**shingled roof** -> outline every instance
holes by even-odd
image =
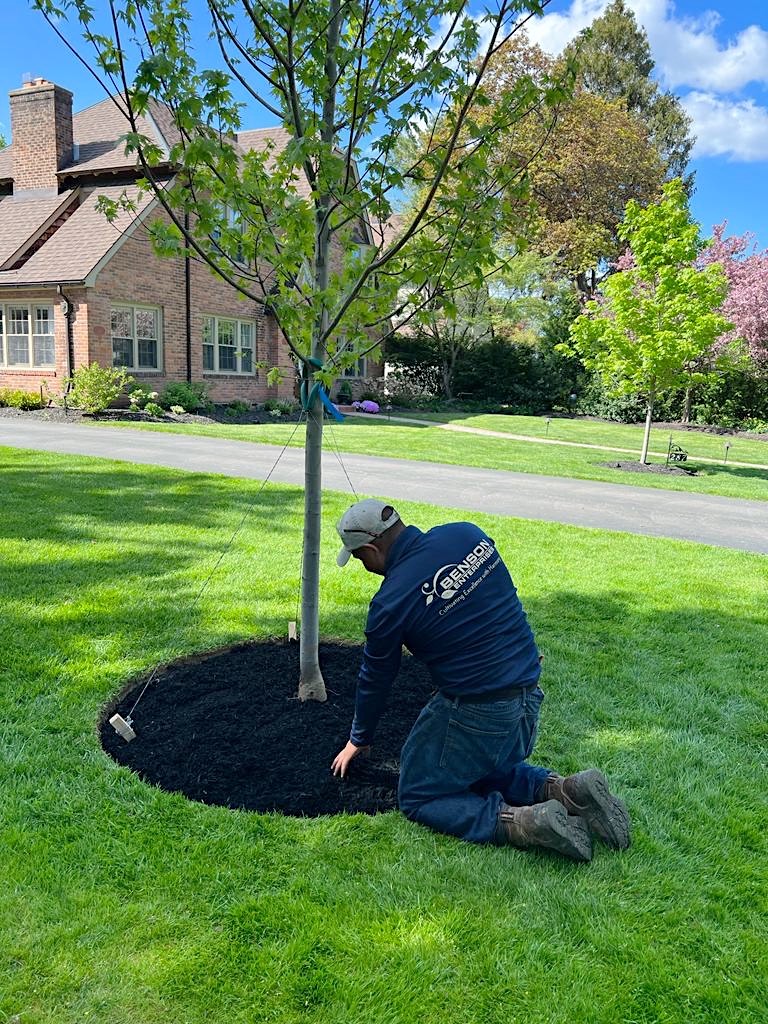
[[[293,137],[283,126],[266,128],[242,131],[237,134],[237,143],[243,153],[250,151],[263,152],[271,144],[276,154],[284,150]],[[311,189],[305,173],[298,171],[295,183],[296,193],[305,200],[311,197]],[[266,167],[270,168],[270,161]]]
[[[0,202],[0,270],[12,267],[32,246],[70,205],[74,194],[71,190],[61,194],[50,194],[36,195],[28,193],[17,197],[8,197]]]
[[[59,177],[67,177],[97,173],[133,170],[137,167],[136,154],[126,154],[123,138],[130,129],[130,125],[111,97],[73,114],[73,137],[76,148],[76,158],[59,170]],[[156,143],[166,155],[179,136],[166,105],[151,100],[147,114],[137,117],[137,129]],[[13,142],[0,152],[0,180],[13,180]]]
[[[123,240],[133,230],[142,223],[154,201],[153,196],[145,193],[140,197],[136,186],[96,187],[80,197],[80,203],[58,230],[17,269],[0,271],[0,287],[84,282]],[[96,202],[100,195],[117,201],[124,194],[136,204],[135,212],[121,211],[113,222],[109,222],[103,214],[96,209]],[[13,203],[14,199],[5,199],[0,204],[0,218],[8,204]]]

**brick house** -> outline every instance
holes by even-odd
[[[125,366],[143,387],[160,391],[170,380],[204,381],[213,400],[220,402],[294,396],[295,369],[287,346],[274,318],[257,302],[242,299],[234,289],[193,259],[165,259],[154,254],[145,223],[158,213],[158,203],[146,194],[138,199],[136,158],[126,155],[120,139],[129,127],[109,98],[73,115],[71,92],[38,78],[10,94],[12,142],[0,152],[0,386],[35,391],[44,385],[57,394],[72,370],[95,361],[106,366]],[[138,128],[168,153],[174,139],[174,126],[163,104],[153,103]],[[121,212],[111,224],[95,207],[98,195],[118,199],[125,191],[139,203],[135,211]],[[242,150],[263,147],[270,138],[280,147],[288,140],[282,128],[239,132],[237,140]],[[365,361],[345,373],[358,388],[362,377],[380,375],[382,369]],[[257,362],[283,368],[283,381],[271,388]],[[170,164],[156,167],[157,177],[172,176]]]

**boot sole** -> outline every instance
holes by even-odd
[[[551,839],[545,844],[550,848],[571,859],[582,862],[589,862],[592,858],[592,842],[587,823],[579,817],[569,815],[565,807],[556,801],[552,800],[547,802],[551,806],[547,806],[546,823],[552,834]]]
[[[611,848],[623,850],[628,848],[631,842],[629,814],[623,802],[611,793],[605,776],[598,769],[590,769],[580,774],[578,791],[571,799],[575,806],[574,813],[585,819],[591,831]]]

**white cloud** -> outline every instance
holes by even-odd
[[[716,18],[707,18],[697,23],[668,20],[648,31],[658,72],[665,83],[672,88],[686,86],[724,92],[736,91],[751,83],[768,83],[768,32],[754,24],[746,28],[724,46],[720,45],[714,33]]]
[[[602,14],[609,0],[573,0],[567,13],[549,13],[540,18],[529,20],[527,27],[528,34],[542,49],[551,54],[559,54],[574,37]]]
[[[696,18],[676,18],[673,0],[628,0],[628,4],[648,34],[659,76],[668,87],[674,88],[687,86],[721,92],[738,90],[751,82],[768,83],[768,32],[756,25],[748,26],[733,39],[722,45],[716,35],[721,20],[716,11],[706,11]],[[548,52],[559,53],[570,40],[604,11],[610,0],[573,0],[565,13],[548,14],[530,23],[530,35]]]
[[[692,92],[682,99],[683,105],[693,120],[697,137],[694,153],[695,157],[708,156],[726,156],[730,159],[745,162],[768,160],[768,109],[759,106],[751,99],[735,102],[724,100],[710,93]]]
[[[753,161],[768,159],[768,110],[749,99],[727,100],[717,95],[734,93],[751,84],[768,84],[768,31],[755,24],[747,26],[734,37],[723,42],[718,38],[722,17],[714,10],[704,11],[696,18],[677,16],[673,0],[626,0],[647,33],[658,76],[663,85],[682,95],[683,104],[693,121],[693,132],[697,137],[695,156],[724,156],[734,160]],[[529,23],[529,35],[547,51],[555,54],[605,10],[610,0],[572,0],[563,13],[549,13]],[[715,0],[723,5],[727,0]]]

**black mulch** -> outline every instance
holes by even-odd
[[[669,475],[688,476],[697,475],[697,470],[693,468],[689,469],[679,465],[665,465],[658,463],[644,463],[637,461],[625,461],[621,462],[608,462],[598,464],[606,467],[630,472],[651,473],[665,475]]]
[[[118,762],[132,769],[145,781],[204,803],[257,811],[277,811],[298,817],[345,812],[379,813],[395,808],[400,749],[431,689],[428,673],[415,659],[405,657],[369,758],[360,755],[352,764],[345,781],[332,777],[330,762],[347,741],[354,708],[354,695],[362,648],[356,645],[321,643],[320,661],[329,697],[325,703],[299,701],[296,697],[299,674],[298,645],[280,641],[254,642],[173,663],[159,671],[132,714],[136,738],[128,743],[114,731],[108,720],[115,712],[127,717],[148,677],[137,681],[106,709],[99,726],[103,748]]]

